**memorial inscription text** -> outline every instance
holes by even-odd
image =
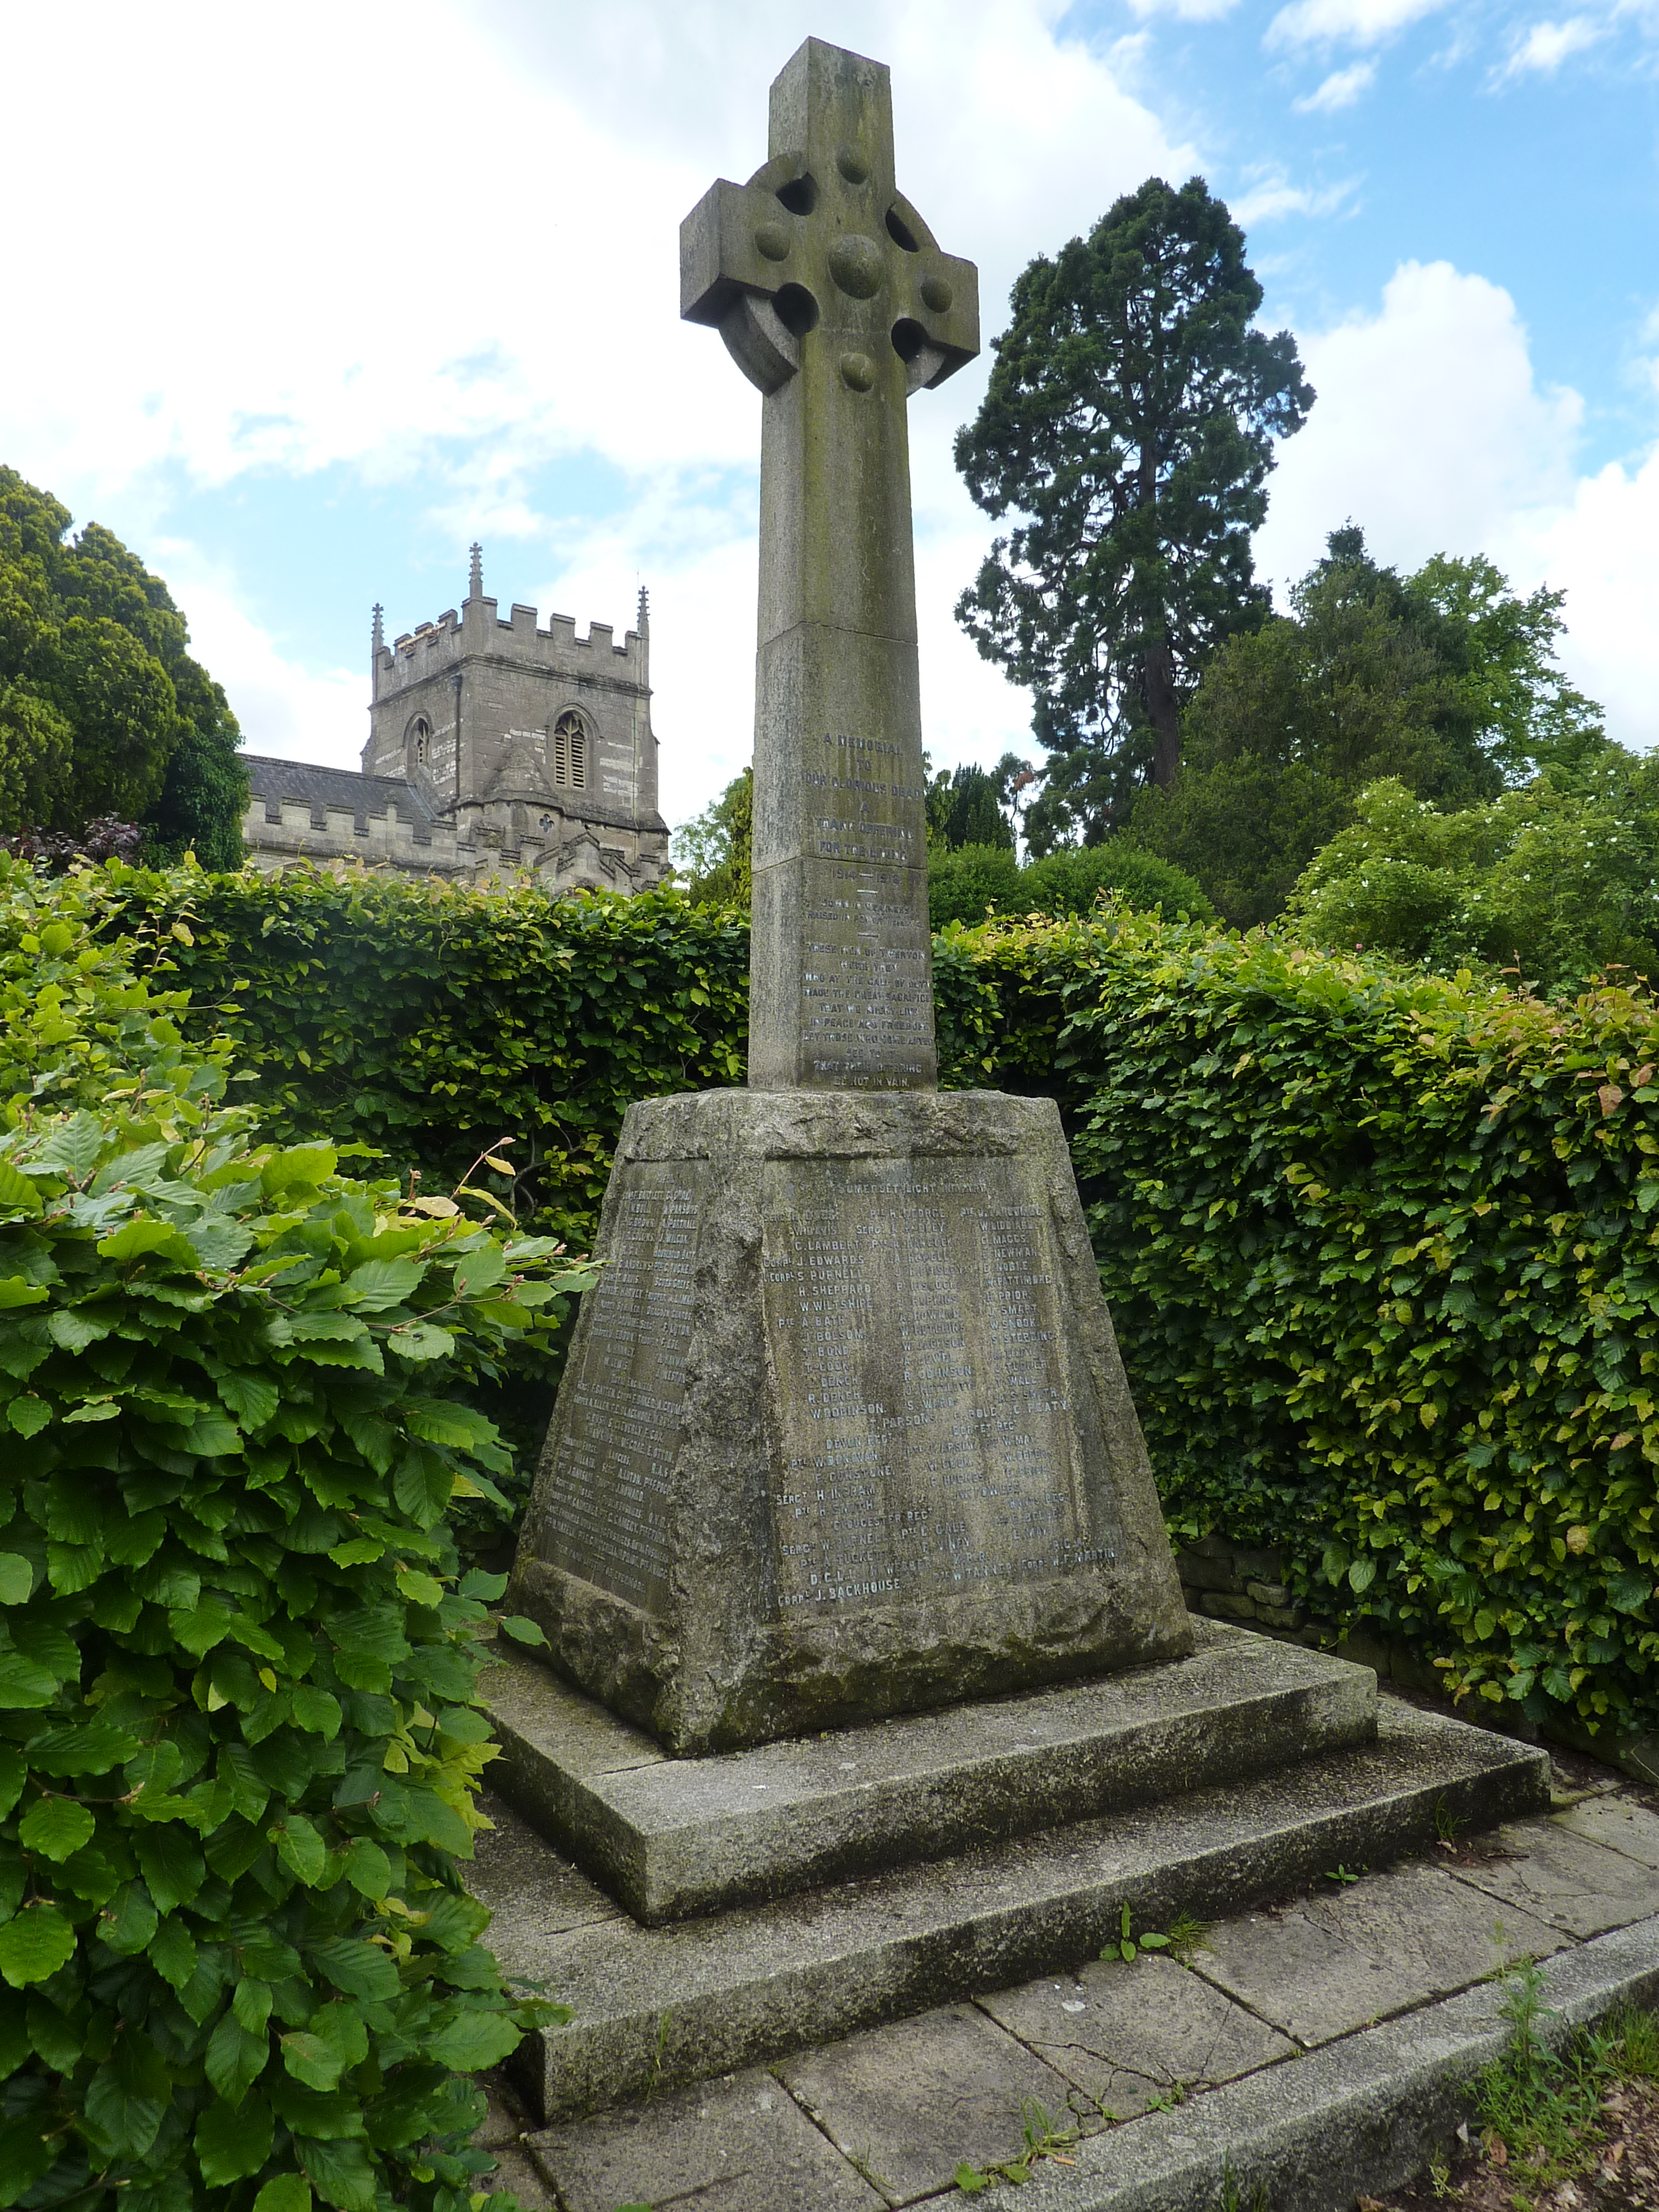
[[[586,1297],[587,1331],[579,1365],[563,1386],[556,1453],[544,1495],[537,1544],[540,1556],[647,1612],[661,1611],[667,1595],[669,1486],[681,1426],[685,1364],[691,1326],[699,1170],[696,1163],[631,1163],[619,1169],[605,1249],[607,1263]]]
[[[1012,1160],[926,1158],[772,1162],[763,1170],[763,1275],[767,1328],[777,1370],[781,1453],[771,1480],[777,1613],[890,1603],[969,1592],[989,1583],[1037,1580],[1105,1563],[1113,1554],[1109,1532],[1089,1527],[1062,1348],[1063,1312],[1045,1215]]]

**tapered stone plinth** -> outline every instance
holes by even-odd
[[[710,1093],[638,1103],[626,1119],[596,1248],[605,1270],[584,1304],[528,1514],[509,1603],[542,1624],[561,1671],[679,1753],[725,1748],[1185,1654],[1192,1636],[1054,1103],[988,1093],[857,1095],[798,1091]]]

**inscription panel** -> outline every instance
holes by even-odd
[[[603,1252],[608,1262],[586,1298],[586,1334],[580,1360],[562,1389],[553,1459],[542,1496],[534,1545],[539,1556],[647,1612],[659,1612],[665,1602],[671,1554],[667,1513],[669,1487],[681,1429],[686,1358],[690,1334],[700,1168],[697,1163],[632,1163],[621,1170]]]
[[[931,1080],[934,1060],[930,933],[925,871],[809,860],[803,866],[800,1049],[804,1074],[811,1084],[848,1088],[905,1088]]]
[[[1062,1309],[1045,1218],[1012,1160],[780,1161],[764,1170],[763,1296],[779,1389],[782,1450],[771,1482],[776,1613],[782,1619],[951,1595],[1103,1565],[1115,1555],[1112,1532],[1089,1527],[1074,1417],[1066,1395]]]

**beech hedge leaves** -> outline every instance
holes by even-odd
[[[945,1081],[1057,1095],[1066,1119],[1118,1330],[1171,1525],[1187,1537],[1212,1528],[1285,1547],[1315,1611],[1345,1624],[1366,1615],[1443,1661],[1453,1690],[1625,1725],[1659,1723],[1654,1562],[1657,1098],[1642,1072],[1659,1063],[1659,1013],[1646,990],[1612,985],[1550,1003],[1476,980],[1109,910],[1091,921],[1009,921],[937,938],[935,977]],[[452,1179],[495,1133],[517,1133],[531,1172],[489,1186],[532,1224],[586,1243],[628,1098],[742,1079],[746,944],[742,916],[673,896],[549,902],[373,879],[145,875],[112,866],[90,893],[94,944],[122,933],[155,988],[190,985],[193,1035],[229,1026],[274,1132],[291,1144],[328,1133]]]
[[[453,1387],[518,1342],[544,1345],[584,1276],[548,1240],[496,1233],[445,1200],[342,1176],[333,1146],[260,1143],[249,1111],[223,1106],[222,1048],[182,1046],[169,999],[149,995],[82,927],[96,884],[45,884],[0,870],[0,995],[10,1095],[0,1154],[0,2204],[87,2206],[114,2191],[143,2212],[205,2205],[305,2212],[314,2195],[345,2212],[400,2203],[463,2212],[490,2159],[465,2147],[483,2101],[465,2079],[562,2009],[505,1991],[456,1863],[471,1856],[476,1780],[492,1748],[476,1698],[479,1627],[501,1578],[459,1571],[446,1515],[455,1493],[490,1492],[507,1459],[495,1430]],[[45,1045],[12,1020],[31,973]]]
[[[1368,1615],[1437,1660],[1451,1691],[1619,1727],[1659,1723],[1656,1505],[1659,1504],[1659,1006],[1644,989],[1607,984],[1561,1004],[1483,984],[1121,913],[1093,925],[994,927],[940,945],[957,1077],[1060,1093],[1103,1278],[1172,1530],[1279,1544],[1316,1612],[1346,1623]]]

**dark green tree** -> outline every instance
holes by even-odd
[[[933,780],[928,791],[928,828],[931,841],[953,850],[969,846],[1012,849],[1015,842],[1013,827],[1003,811],[998,774],[971,764],[939,773]]]
[[[682,882],[693,898],[710,903],[749,906],[751,892],[751,851],[753,803],[753,767],[747,764],[715,801],[675,831],[671,849]]]
[[[1172,787],[1138,793],[1125,831],[1130,841],[1193,873],[1229,921],[1245,927],[1272,919],[1315,855],[1350,822],[1359,791],[1384,777],[1443,811],[1488,803],[1547,757],[1567,764],[1603,746],[1595,706],[1568,686],[1552,659],[1561,595],[1543,590],[1521,599],[1489,561],[1437,556],[1410,578],[1376,564],[1352,523],[1329,535],[1327,554],[1291,592],[1291,611],[1219,647],[1184,714],[1182,767]]]
[[[71,519],[66,508],[10,469],[0,467],[0,833],[31,828],[76,834],[89,818],[112,816],[143,824],[152,855],[167,860],[191,848],[206,867],[234,867],[243,858],[240,824],[248,794],[236,723],[222,690],[189,654],[187,626],[164,585],[111,532],[94,523],[65,543]]]
[[[1032,850],[1104,836],[1143,781],[1170,786],[1180,759],[1180,710],[1213,646],[1266,617],[1268,594],[1254,579],[1250,537],[1265,515],[1273,441],[1299,428],[1313,400],[1291,335],[1251,330],[1262,290],[1244,259],[1244,235],[1200,178],[1176,191],[1156,177],[1115,205],[1091,234],[1031,263],[1017,281],[983,406],[957,438],[957,461],[975,501],[994,518],[1019,517],[1009,537],[999,539],[956,612],[982,653],[1034,692],[1034,731],[1050,757],[1045,790],[1026,818]]]

